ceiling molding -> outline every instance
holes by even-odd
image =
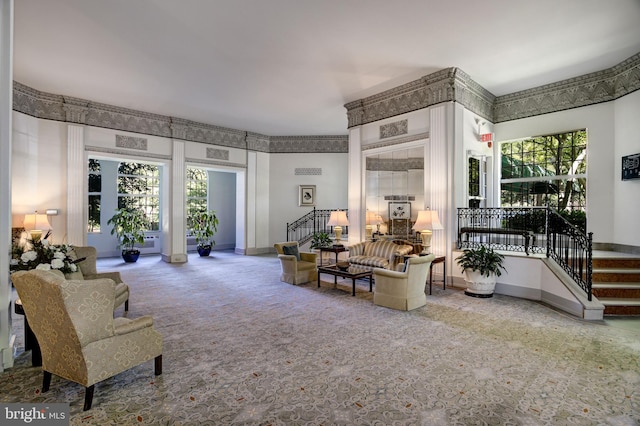
[[[270,153],[348,153],[348,135],[322,136],[270,136],[173,117],[104,104],[82,99],[42,92],[14,80],[13,101],[13,110],[38,118],[91,126],[161,137],[169,138],[240,149]]]
[[[626,95],[640,88],[640,52],[619,64],[611,68],[558,82],[498,97],[495,101],[493,122],[497,123],[575,108],[611,101]]]
[[[440,103],[454,101],[461,104],[471,111],[494,123],[507,121],[596,104],[613,100],[640,89],[640,52],[613,67],[605,70],[507,95],[496,97],[477,83],[459,68],[446,68],[408,83],[372,96],[345,104],[349,128],[393,117]]]

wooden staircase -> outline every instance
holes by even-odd
[[[595,297],[605,306],[604,315],[640,315],[640,256],[629,255],[629,257],[624,256],[608,257],[604,254],[597,257],[594,254],[593,261],[592,290]]]

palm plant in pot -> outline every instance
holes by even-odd
[[[501,275],[501,270],[506,270],[503,265],[504,260],[504,256],[485,246],[480,246],[479,248],[469,249],[465,249],[461,255],[455,259],[465,274],[465,281],[468,286],[464,293],[470,296],[486,298],[493,296],[497,277]]]
[[[189,226],[191,230],[191,234],[195,237],[197,245],[197,249],[200,256],[204,257],[209,256],[212,248],[215,244],[213,237],[217,231],[219,221],[214,210],[209,210],[196,213],[189,217]]]
[[[117,210],[115,214],[109,219],[107,223],[114,226],[111,230],[111,235],[116,234],[119,241],[119,245],[122,249],[122,256],[125,262],[136,262],[140,254],[139,250],[135,248],[135,243],[144,244],[144,231],[149,228],[149,223],[148,219],[143,211],[139,209],[134,209],[122,208]]]

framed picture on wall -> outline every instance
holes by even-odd
[[[398,202],[392,201],[394,202],[389,202],[389,220],[398,219],[411,219],[411,202]]]
[[[316,185],[299,185],[299,206],[315,206],[316,194]]]

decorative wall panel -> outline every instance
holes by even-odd
[[[379,138],[382,139],[396,136],[403,135],[408,133],[408,120],[404,119],[399,121],[386,124],[380,126],[380,134]]]
[[[121,135],[116,135],[116,147],[147,151],[148,149],[148,142],[146,138],[136,137]]]
[[[322,175],[322,168],[295,168],[294,174],[297,176],[306,175]]]
[[[229,160],[229,152],[228,150],[224,150],[212,148],[207,148],[206,151],[206,157],[211,159],[224,160]]]

